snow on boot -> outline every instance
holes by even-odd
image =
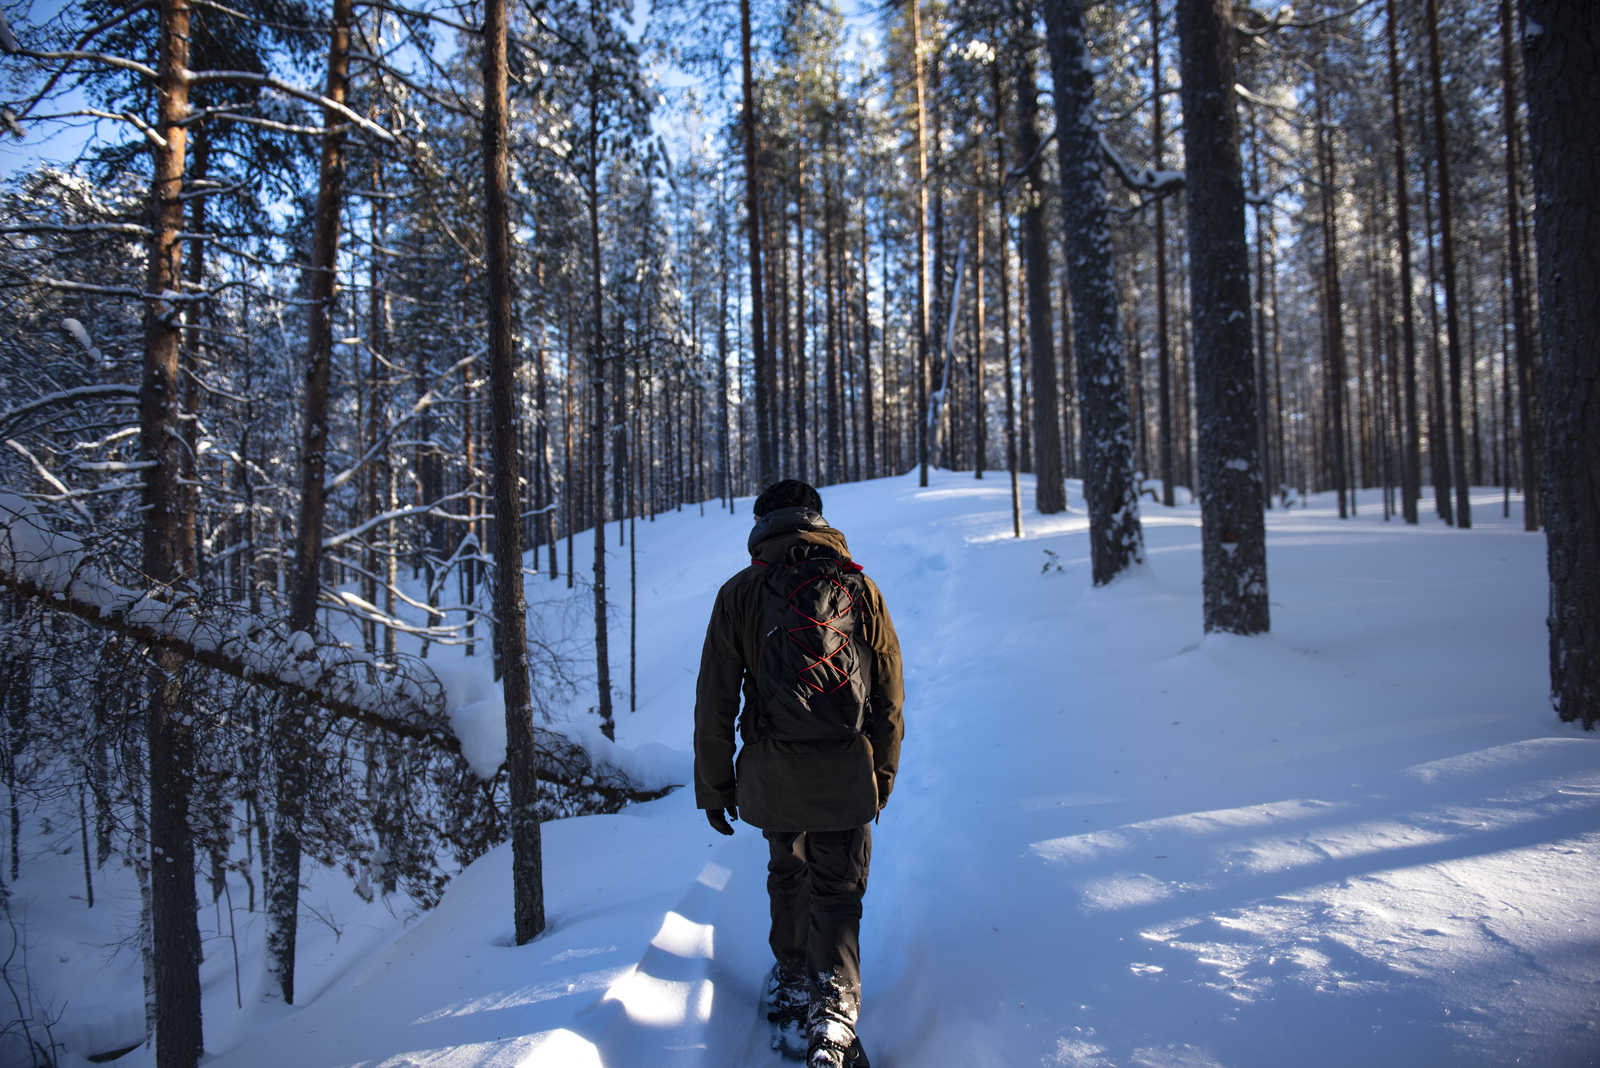
[[[867,1068],[866,1058],[855,1032],[855,1024],[859,1010],[859,991],[842,974],[818,974],[815,992],[807,1016],[807,1068]]]
[[[772,1025],[771,1048],[785,1056],[795,1059],[804,1058],[808,1051],[806,1028],[806,1017],[811,998],[808,984],[803,967],[799,964],[777,961],[769,972],[763,988],[762,1003],[767,1007],[767,1016]]]

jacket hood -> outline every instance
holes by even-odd
[[[780,556],[798,540],[826,545],[845,559],[849,559],[849,550],[842,533],[828,525],[819,512],[803,507],[789,507],[771,511],[757,520],[749,536],[747,547],[753,559],[774,558]]]

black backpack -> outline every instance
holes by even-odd
[[[862,633],[865,584],[860,565],[841,559],[825,547],[801,543],[792,548],[782,560],[767,566],[760,588],[761,635],[757,667],[758,731],[761,737],[779,741],[833,741],[849,739],[864,730],[871,685],[871,663]]]

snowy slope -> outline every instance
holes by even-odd
[[[1144,505],[1148,564],[1105,589],[1090,588],[1081,500],[1063,517],[1025,516],[1028,537],[1011,539],[1006,478],[936,473],[928,490],[906,477],[824,490],[825,511],[884,590],[907,656],[907,732],[900,783],[877,832],[863,938],[866,997],[860,1032],[879,1066],[991,1065],[1588,1064],[1600,1059],[1600,924],[1590,899],[1600,871],[1600,739],[1556,722],[1544,698],[1544,540],[1499,517],[1499,491],[1482,491],[1470,532],[1381,521],[1375,495],[1341,523],[1318,498],[1311,509],[1268,514],[1273,633],[1254,639],[1201,635],[1198,510]],[[278,1016],[232,1014],[232,980],[207,988],[208,1047],[217,1066],[773,1065],[755,995],[766,965],[763,841],[746,826],[731,840],[713,834],[682,791],[617,815],[548,823],[544,835],[549,932],[524,948],[511,946],[509,853],[497,849],[460,876],[435,911],[350,946],[317,997]],[[693,685],[705,617],[717,585],[743,562],[748,501],[737,515],[686,512],[639,525],[639,712],[619,711],[619,743],[648,748],[686,782]],[[626,680],[626,615],[612,629],[613,677]],[[612,595],[626,595],[626,554],[613,549]],[[338,911],[371,917],[353,895]]]

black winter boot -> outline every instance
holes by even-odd
[[[787,1056],[799,1058],[807,1054],[806,1020],[811,999],[809,985],[803,965],[779,960],[768,973],[763,989],[762,1002],[767,1008],[767,1017],[773,1025],[772,1048]]]
[[[819,974],[816,978],[816,987],[807,1016],[807,1068],[869,1068],[867,1060],[855,1031],[855,1025],[859,1010],[859,991],[841,972]]]

